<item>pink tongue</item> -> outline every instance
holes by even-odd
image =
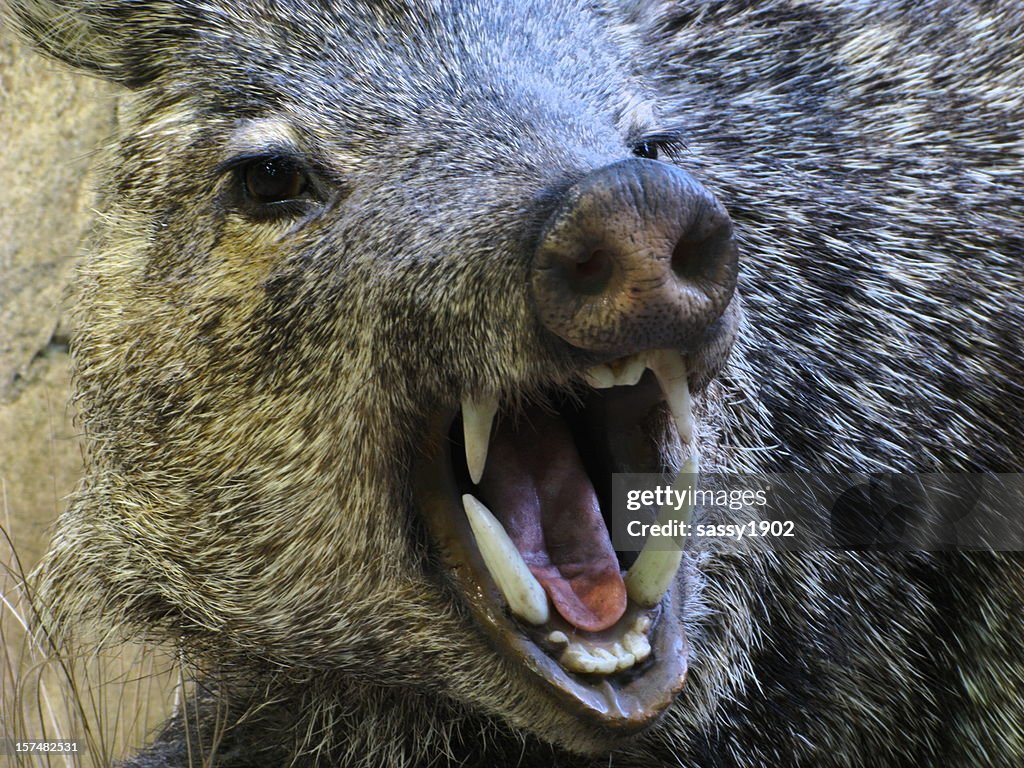
[[[507,419],[500,422],[490,445],[485,472],[479,486],[483,500],[506,529],[530,569],[547,592],[560,615],[573,626],[586,631],[600,631],[613,626],[624,613],[627,602],[626,591],[592,483],[586,473],[566,424],[558,417],[535,408],[519,418],[518,429]]]

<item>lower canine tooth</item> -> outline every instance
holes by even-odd
[[[681,440],[684,446],[693,446],[693,428],[692,407],[687,378],[687,370],[680,353],[675,350],[658,350],[648,354],[648,365],[654,372],[671,411]]]
[[[677,536],[672,547],[666,547],[661,544],[654,544],[654,539],[650,537],[625,577],[625,583],[629,597],[642,606],[651,608],[659,602],[672,583],[681,561],[683,540]],[[697,458],[691,457],[683,466],[673,485],[673,492],[686,494],[687,502],[677,511],[670,505],[663,507],[658,517],[658,523],[664,524],[676,521],[687,526],[692,518],[694,488],[699,470]]]
[[[500,523],[485,505],[469,493],[462,496],[464,507],[482,557],[493,579],[507,602],[512,613],[532,624],[539,625],[549,621],[549,604],[543,588],[529,570],[521,555]]]

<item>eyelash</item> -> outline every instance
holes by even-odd
[[[672,160],[678,160],[686,149],[685,145],[680,134],[673,132],[665,132],[646,135],[633,142],[633,153],[640,157],[649,157],[654,154],[650,159],[661,159],[662,154]]]

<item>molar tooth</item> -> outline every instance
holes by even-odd
[[[569,645],[569,638],[563,631],[552,631],[547,637],[548,641],[554,644],[565,645]]]
[[[635,656],[624,648],[622,642],[616,641],[612,647],[611,652],[616,658],[617,662],[617,670],[622,670],[627,669],[632,666],[636,661]]]
[[[675,350],[658,350],[648,353],[648,366],[653,370],[668,404],[677,428],[678,433],[684,446],[693,447],[693,426],[692,407],[687,378],[687,370],[681,354]]]
[[[675,537],[673,547],[667,548],[655,544],[655,539],[650,537],[624,579],[629,597],[644,607],[652,607],[658,604],[674,579],[682,558],[683,537]],[[658,516],[658,524],[664,524],[676,521],[686,526],[692,521],[693,491],[699,469],[697,457],[692,456],[684,464],[673,485],[673,491],[686,494],[687,502],[677,511],[670,505],[664,505]]]
[[[608,674],[614,672],[618,664],[617,658],[603,648],[595,648],[591,655],[596,660],[595,667],[595,672],[603,674]]]
[[[498,408],[497,398],[488,398],[484,400],[474,400],[465,396],[462,401],[462,412],[466,459],[472,483],[479,484],[486,464],[489,440],[493,421]]]
[[[651,628],[651,618],[646,615],[641,615],[636,618],[631,628],[637,633],[643,635]]]
[[[571,645],[562,655],[560,659],[560,664],[567,669],[578,672],[593,673],[597,670],[597,660],[585,649],[581,646],[577,645]]]
[[[584,373],[584,377],[590,386],[596,389],[606,389],[615,386],[616,382],[616,378],[614,373],[610,367],[606,365],[597,365],[590,368]]]
[[[647,638],[632,631],[628,631],[623,638],[623,645],[626,651],[633,655],[636,663],[643,661],[649,656],[651,649]]]
[[[462,498],[465,511],[484,562],[496,584],[508,603],[511,612],[534,625],[544,624],[549,619],[549,606],[547,597],[541,585],[529,570],[525,562],[499,521],[493,515],[490,510],[471,494],[465,494]]]

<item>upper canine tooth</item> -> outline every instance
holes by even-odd
[[[494,516],[489,509],[471,494],[464,494],[461,499],[482,557],[492,577],[514,614],[534,625],[545,624],[549,618],[549,605],[544,589],[529,570],[521,555],[499,521]]]
[[[681,440],[684,446],[693,446],[693,426],[692,407],[687,378],[687,370],[681,354],[675,350],[657,350],[648,354],[648,366],[653,370],[669,406]]]
[[[652,607],[658,604],[674,579],[682,558],[682,537],[675,538],[675,547],[655,546],[653,536],[647,542],[624,579],[628,595],[634,601],[644,607]],[[677,512],[671,504],[663,507],[658,516],[658,523],[663,524],[675,521],[687,525],[691,523],[693,507],[693,492],[699,468],[697,458],[693,455],[683,466],[673,485],[674,492],[686,494],[687,501]]]
[[[583,376],[590,386],[596,389],[606,389],[615,386],[616,382],[616,376],[609,366],[605,365],[596,365],[586,370]]]
[[[471,479],[474,484],[479,484],[486,464],[489,440],[493,421],[498,407],[497,398],[490,398],[480,401],[467,398],[462,399],[462,414],[466,459]]]

